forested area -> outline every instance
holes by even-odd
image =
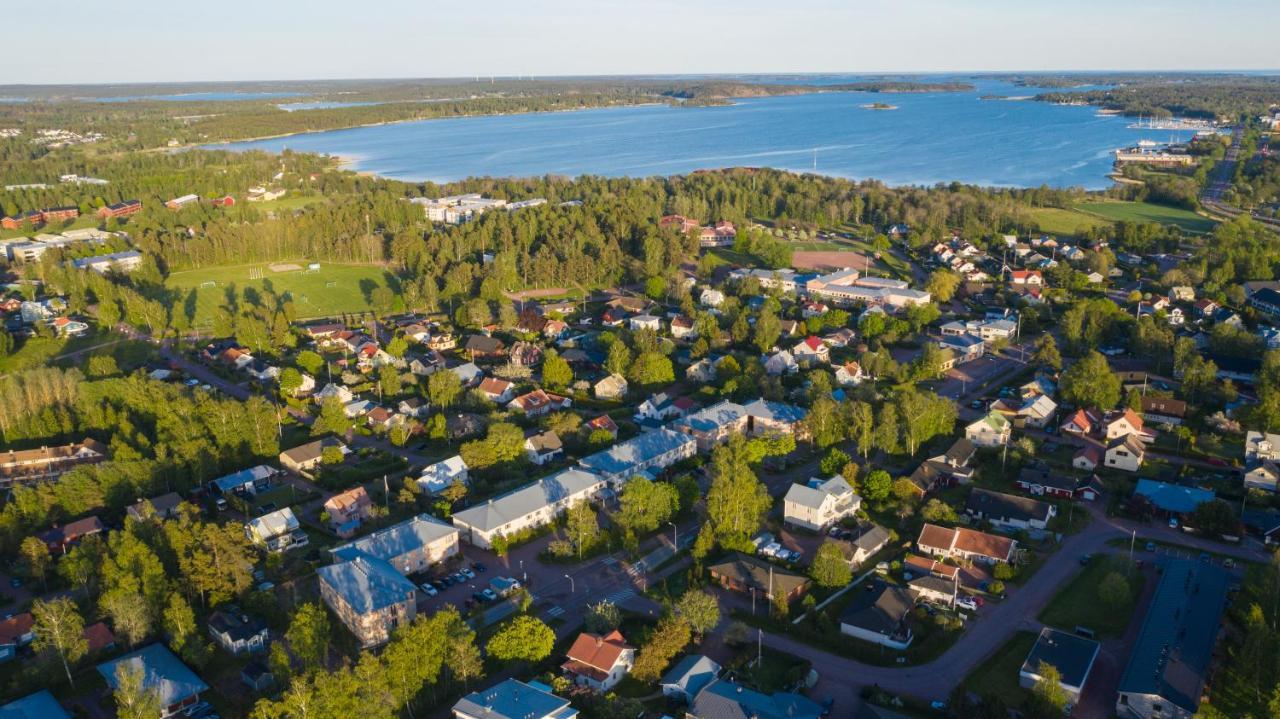
[[[1185,77],[1144,79],[1141,75],[1129,79],[1130,83],[1105,89],[1078,91],[1067,90],[1038,94],[1035,99],[1050,102],[1084,102],[1120,111],[1129,116],[1167,117],[1175,116],[1194,118],[1229,120],[1258,116],[1280,102],[1280,78],[1252,76],[1216,76],[1193,75]],[[1080,75],[1073,84],[1090,84],[1107,83],[1107,79]]]
[[[0,378],[0,392],[7,400],[0,404],[0,434],[8,447],[79,441],[93,436],[108,444],[111,462],[75,468],[56,482],[16,487],[0,516],[0,546],[12,548],[26,534],[55,522],[102,509],[117,515],[140,497],[190,488],[258,459],[279,454],[277,416],[271,404],[259,396],[245,402],[186,392],[180,387],[133,376],[86,381],[80,371],[43,368]]]

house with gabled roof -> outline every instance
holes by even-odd
[[[509,381],[491,377],[486,377],[480,383],[477,390],[492,402],[499,404],[504,404],[509,403],[514,395],[514,384]]]
[[[551,688],[536,682],[526,683],[510,677],[498,684],[469,693],[457,701],[452,708],[454,719],[575,719],[578,713],[568,700],[554,694]]]
[[[803,439],[802,423],[807,414],[805,409],[792,405],[758,398],[744,405],[743,409],[748,417],[748,431],[753,436],[784,434],[796,435],[796,439]]]
[[[967,499],[964,510],[972,518],[989,522],[993,527],[1019,529],[1046,529],[1050,520],[1056,516],[1056,508],[1053,504],[1025,497],[979,488],[974,488]]]
[[[1137,434],[1126,434],[1111,440],[1108,444],[1104,453],[1104,463],[1106,467],[1131,472],[1137,472],[1141,467],[1145,459],[1145,447]]]
[[[798,693],[781,691],[770,694],[763,693],[726,679],[713,679],[694,695],[685,715],[687,719],[819,719],[824,713],[824,708],[812,700]]]
[[[815,531],[821,531],[832,524],[855,514],[861,506],[861,499],[841,474],[826,480],[811,478],[807,484],[792,484],[784,498],[784,522]]]
[[[816,336],[811,335],[792,348],[791,352],[798,363],[808,365],[830,363],[830,349],[826,343]]]
[[[659,683],[663,694],[667,698],[690,703],[706,685],[715,680],[722,668],[717,662],[703,655],[689,654],[668,671]]]
[[[560,438],[554,431],[548,430],[542,431],[532,430],[526,433],[524,447],[526,455],[533,464],[543,465],[553,461],[563,455],[563,444]]]
[[[694,437],[699,452],[709,452],[715,447],[728,441],[730,436],[746,432],[748,425],[748,414],[743,406],[726,399],[713,405],[691,413],[670,423],[669,429]]]
[[[569,408],[572,404],[572,400],[565,396],[549,393],[541,389],[537,389],[514,398],[507,404],[508,408],[521,411],[528,417],[539,417],[555,411]]]
[[[46,688],[34,693],[0,706],[0,719],[71,719],[71,715],[66,712],[50,692]]]
[[[628,390],[628,383],[622,375],[612,374],[597,382],[593,387],[594,396],[598,399],[619,399],[625,396]]]
[[[900,651],[906,650],[915,639],[911,626],[911,611],[915,606],[915,600],[906,589],[874,579],[867,586],[865,591],[853,591],[853,598],[839,617],[840,630],[842,634]]]
[[[159,698],[162,719],[174,716],[186,708],[199,702],[201,693],[209,690],[209,686],[161,643],[153,643],[123,656],[97,665],[97,670],[112,690],[118,689],[122,666],[141,673],[143,690],[155,692]]]
[[[245,525],[245,533],[249,541],[274,553],[309,544],[309,537],[300,527],[299,523],[291,508],[286,507],[249,520]]]
[[[605,634],[581,633],[567,652],[567,661],[560,667],[574,683],[601,692],[609,691],[623,679],[634,665],[635,657],[635,648],[628,644],[621,632],[616,629]]]
[[[467,542],[481,548],[490,548],[496,536],[510,537],[521,531],[553,522],[571,506],[597,497],[606,485],[606,480],[599,475],[579,469],[566,469],[458,512],[452,516],[452,522]]]
[[[1010,563],[1014,558],[1017,542],[1012,539],[965,528],[949,528],[927,523],[923,527],[916,543],[919,550],[923,553],[937,557],[989,563]]]
[[[323,506],[324,512],[328,514],[330,526],[340,538],[350,538],[364,521],[371,516],[372,502],[367,492],[363,486],[358,486],[335,495],[326,500]]]
[[[1060,428],[1063,433],[1079,436],[1091,436],[1102,426],[1102,416],[1094,410],[1088,409],[1078,409],[1066,419]]]
[[[580,466],[589,471],[602,477],[614,486],[620,486],[638,474],[651,470],[661,470],[684,459],[694,457],[697,451],[697,442],[692,436],[665,428],[643,433],[579,460]]]
[[[965,438],[978,447],[991,448],[1004,446],[1010,442],[1012,431],[1012,423],[1003,415],[996,411],[992,411],[982,418],[972,423],[965,428]]]
[[[359,554],[352,559],[317,569],[321,597],[360,642],[363,647],[377,646],[388,641],[393,630],[397,627],[411,622],[416,615],[416,586],[384,560]]]
[[[764,363],[764,367],[767,374],[771,376],[778,376],[794,374],[799,371],[800,367],[794,355],[789,350],[780,350],[767,357]]]
[[[1077,703],[1098,657],[1100,645],[1097,641],[1048,627],[1042,627],[1036,642],[1019,670],[1019,684],[1026,689],[1032,689],[1045,678],[1040,673],[1042,664],[1053,666],[1059,674],[1058,685],[1067,695],[1070,704]]]

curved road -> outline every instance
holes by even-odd
[[[1149,540],[1180,544],[1199,550],[1254,561],[1270,559],[1264,550],[1247,547],[1233,547],[1182,534],[1163,526],[1142,525],[1122,519],[1105,516],[1105,510],[1091,504],[1086,507],[1094,520],[1079,533],[1067,537],[1024,586],[1011,590],[1007,599],[997,604],[989,604],[969,623],[960,639],[937,659],[925,664],[905,667],[875,666],[832,654],[782,635],[765,633],[763,639],[766,645],[810,660],[827,681],[825,694],[833,695],[840,706],[852,706],[864,686],[876,685],[893,693],[909,695],[926,701],[943,700],[982,662],[996,651],[1020,630],[1038,631],[1042,625],[1036,618],[1058,591],[1082,569],[1078,560],[1081,555],[1118,551],[1108,545],[1111,540],[1128,538],[1135,529],[1139,546]]]

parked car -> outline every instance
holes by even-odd
[[[498,595],[491,589],[485,587],[480,593],[485,600],[490,602],[498,600]]]
[[[956,599],[955,604],[957,607],[973,611],[978,611],[978,605],[974,598],[966,596],[961,596]]]
[[[1156,543],[1148,541],[1145,548],[1147,552],[1152,552],[1156,551]]]
[[[421,591],[430,597],[434,597],[438,595],[438,590],[429,582],[425,582],[420,585]]]
[[[482,563],[478,562],[473,562],[472,567],[476,572],[483,573],[487,571],[487,568]]]
[[[1179,524],[1177,518],[1171,517],[1168,522],[1168,526],[1174,529],[1178,528]]]
[[[460,573],[467,579],[473,579],[476,577],[476,573],[471,569],[466,567],[460,568]]]

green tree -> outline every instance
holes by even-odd
[[[819,469],[823,477],[829,477],[840,473],[846,465],[850,463],[851,459],[848,454],[838,448],[831,448],[820,462]]]
[[[402,390],[402,381],[398,370],[392,365],[388,364],[379,368],[379,373],[378,380],[381,393],[384,398],[394,397],[400,394]]]
[[[35,536],[26,536],[20,546],[20,552],[25,570],[30,578],[38,579],[47,591],[47,573],[52,560],[46,544]]]
[[[712,453],[710,470],[712,481],[707,497],[707,525],[703,531],[710,530],[713,539],[723,545],[745,544],[750,536],[756,532],[764,515],[772,504],[772,499],[749,465],[745,440],[741,435],[733,435],[727,444],[717,447]]]
[[[76,687],[69,667],[84,656],[88,649],[88,644],[84,636],[85,627],[84,620],[74,602],[69,597],[63,596],[46,601],[37,598],[32,606],[31,611],[34,621],[33,629],[35,636],[32,647],[38,652],[51,652],[58,655],[71,688]]]
[[[671,360],[659,352],[650,351],[639,354],[631,365],[627,373],[628,379],[642,386],[663,385],[668,384],[674,381],[674,370]]]
[[[312,425],[312,435],[332,434],[343,436],[351,428],[351,419],[347,417],[341,400],[335,396],[330,396],[325,398],[321,406],[320,414]]]
[[[929,500],[921,510],[921,517],[928,522],[938,524],[952,524],[958,522],[958,517],[954,508],[937,498],[934,498]]]
[[[1121,573],[1113,571],[1107,574],[1098,585],[1097,591],[1099,599],[1106,605],[1112,608],[1120,608],[1129,600],[1130,592],[1129,582]]]
[[[863,493],[869,501],[882,502],[889,497],[893,482],[891,475],[883,469],[877,469],[870,472],[862,482]]]
[[[755,346],[763,353],[767,353],[775,346],[781,334],[781,321],[771,307],[765,307],[760,313],[756,320],[754,331]]]
[[[581,501],[571,506],[566,513],[566,519],[565,532],[579,557],[594,547],[599,540],[600,530],[596,512],[589,502]]]
[[[677,616],[668,616],[661,620],[650,636],[649,642],[639,649],[632,672],[637,679],[646,682],[656,681],[666,669],[672,658],[684,650],[692,638],[692,631],[688,622]]]
[[[322,667],[325,662],[330,644],[331,630],[330,620],[325,609],[316,602],[305,603],[295,611],[285,635],[286,640],[293,655],[304,668],[311,669]]]
[[[325,364],[323,358],[315,352],[310,350],[306,350],[299,352],[296,358],[296,363],[301,369],[314,377],[318,377]]]
[[[189,603],[178,593],[174,592],[170,596],[168,605],[165,610],[162,620],[162,624],[166,633],[170,638],[170,647],[181,656],[186,656],[199,645],[199,634],[194,613]]]
[[[611,374],[626,375],[627,371],[631,364],[631,354],[625,343],[620,340],[616,340],[609,347],[606,358],[605,365],[606,370]]]
[[[552,629],[539,619],[525,615],[520,615],[500,629],[487,643],[486,650],[490,656],[501,661],[514,661],[537,662],[549,656],[555,644],[555,635]]]
[[[655,482],[642,476],[638,476],[631,479],[623,488],[620,499],[620,510],[616,519],[622,526],[638,534],[643,534],[654,530],[669,520],[679,509],[679,492],[675,486],[666,482]]]
[[[279,384],[281,393],[290,396],[295,396],[297,392],[303,384],[302,374],[299,370],[293,367],[285,367],[281,372],[279,376]]]
[[[1061,369],[1062,363],[1062,359],[1055,338],[1050,334],[1046,334],[1038,341],[1036,351],[1032,358],[1033,364],[1057,370]]]
[[[568,386],[573,380],[573,374],[569,363],[565,360],[553,349],[548,349],[544,355],[542,370],[542,382],[546,388],[554,390],[561,390]]]
[[[924,289],[931,294],[935,301],[945,303],[951,300],[959,286],[962,278],[959,274],[948,269],[941,268],[931,273],[925,284]]]
[[[394,358],[402,358],[408,350],[408,341],[402,336],[395,336],[386,346],[385,351]]]
[[[839,545],[831,541],[825,541],[818,549],[815,555],[810,568],[810,575],[821,587],[839,587],[848,584],[852,579],[852,570]]]
[[[1035,702],[1040,708],[1038,715],[1049,717],[1059,717],[1064,714],[1069,698],[1061,684],[1062,679],[1061,674],[1057,667],[1042,660],[1037,667],[1038,678],[1033,686],[1032,691]]]
[[[432,373],[428,380],[428,397],[431,403],[437,407],[446,408],[453,406],[463,390],[460,378],[453,371],[443,370]]]
[[[607,600],[603,600],[595,604],[588,605],[586,614],[584,618],[584,630],[598,634],[605,634],[619,627],[621,623],[621,613],[615,604]]]
[[[721,614],[717,599],[711,594],[701,591],[691,590],[685,592],[676,602],[674,608],[675,614],[688,623],[693,633],[703,637],[711,632],[719,623]]]
[[[118,719],[153,719],[162,714],[161,696],[157,687],[147,685],[145,674],[141,667],[127,662],[121,662],[116,665],[115,674],[115,688],[113,694],[116,703]]]
[[[1111,370],[1105,357],[1097,351],[1091,351],[1062,373],[1061,390],[1063,398],[1079,407],[1110,409],[1118,403],[1121,397],[1121,382],[1118,376]]]

